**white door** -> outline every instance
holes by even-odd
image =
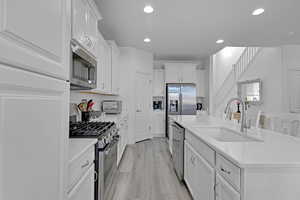
[[[141,73],[136,73],[135,86],[135,142],[151,138],[151,125],[150,121],[151,121],[150,117],[151,105],[150,103],[151,99],[151,90],[152,92],[150,75],[146,75]]]
[[[240,194],[232,188],[232,186],[228,183],[218,174],[217,173],[216,180],[216,190],[215,197],[216,195],[216,200],[240,200]]]
[[[62,0],[28,0],[24,1],[16,0],[0,0],[0,50],[1,48],[0,58],[1,62],[17,67],[67,80],[69,75],[69,59],[71,28],[68,16],[70,11],[68,10],[70,1]]]
[[[68,82],[13,68],[5,66],[0,64],[0,164],[0,199],[11,200],[21,199],[24,200],[65,200],[64,193],[65,165],[67,159],[66,150],[68,144],[69,124],[68,126],[69,106],[69,92],[70,88]]]

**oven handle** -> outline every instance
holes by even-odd
[[[112,143],[107,146],[104,150],[104,152],[106,155],[109,154],[110,151],[115,144],[116,146],[119,140],[118,139],[114,139]]]

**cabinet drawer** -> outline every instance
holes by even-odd
[[[227,183],[227,181],[223,179],[220,175],[217,174],[216,179],[215,194],[216,200],[240,200],[240,195],[231,185]]]
[[[215,151],[208,146],[208,145],[203,142],[192,133],[187,130],[185,132],[185,138],[192,147],[204,158],[213,166],[215,166]]]
[[[80,179],[86,172],[94,163],[95,155],[95,148],[96,147],[92,146],[89,148],[76,159],[70,162],[69,165],[68,187],[68,191],[70,191],[77,183]]]
[[[236,190],[240,191],[240,176],[241,172],[240,168],[235,165],[234,164],[223,157],[221,155],[217,154],[216,163],[216,167],[220,175],[230,183]]]
[[[94,194],[94,163],[93,165],[89,167],[82,177],[74,187],[68,194],[68,200],[93,200],[95,199]]]

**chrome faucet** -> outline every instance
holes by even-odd
[[[225,109],[224,113],[226,114],[226,119],[227,117],[227,113],[232,102],[235,101],[239,101],[241,105],[242,109],[241,107],[241,128],[240,130],[243,134],[244,132],[246,133],[247,126],[246,121],[246,106],[245,102],[240,98],[236,97],[235,98],[231,98],[228,102]]]

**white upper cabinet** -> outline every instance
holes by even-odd
[[[101,20],[101,16],[93,0],[73,0],[72,3],[72,38],[76,40],[81,44],[91,53],[96,57],[97,53],[97,40],[98,24],[98,20]]]
[[[32,0],[21,1],[17,0],[0,0],[0,50],[1,48],[0,60],[8,65],[17,67],[63,79],[68,79],[69,66],[66,58],[69,54],[70,26],[70,22],[68,15],[69,1],[59,0],[38,0],[40,1]]]
[[[165,82],[168,83],[181,83],[181,69],[179,64],[177,63],[166,63],[165,66]]]
[[[111,55],[111,48],[109,44],[105,41],[104,46],[104,54],[103,61],[104,59],[103,74],[104,88],[104,92],[108,94],[111,94],[112,88],[112,67],[111,62],[112,64]]]
[[[154,69],[153,74],[153,96],[164,96],[165,94],[165,74],[163,69]]]
[[[26,200],[65,200],[64,181],[66,177],[67,150],[69,131],[68,119],[69,115],[69,93],[70,89],[69,84],[65,81],[2,65],[0,65],[0,108],[1,112],[0,119],[0,145],[1,149],[0,164],[0,175],[1,179],[0,188],[0,199],[11,200],[15,200],[19,199]]]
[[[195,64],[182,64],[181,67],[181,78],[182,76],[181,81],[183,83],[195,83],[195,84],[197,83],[196,66]]]
[[[166,63],[165,66],[165,73],[166,71],[165,78],[165,82],[168,83],[195,83],[197,82],[196,69],[196,64],[184,63]]]
[[[119,84],[120,72],[120,68],[119,61],[120,51],[117,45],[114,41],[108,41],[109,44],[111,48],[111,59],[112,77],[112,94],[118,95],[119,93],[120,88]]]
[[[99,92],[103,92],[105,91],[104,84],[104,69],[105,61],[104,59],[105,55],[105,51],[104,46],[106,42],[100,32],[98,30],[97,35],[97,43],[96,48],[97,54],[96,52],[97,64],[97,88],[92,91]]]

